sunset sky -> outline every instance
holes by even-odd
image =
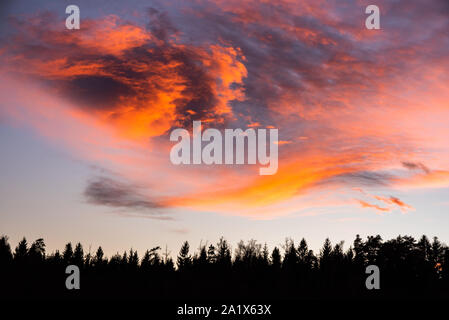
[[[328,236],[333,242],[345,240],[347,249],[358,232],[362,236],[379,234],[386,239],[402,234],[436,236],[449,243],[449,2],[444,0],[358,1],[279,0],[275,1],[230,0],[224,1],[79,1],[5,1],[0,8],[0,234],[7,234],[14,245],[24,235],[31,241],[43,236],[50,252],[70,241],[81,241],[87,250],[101,245],[108,255],[132,248],[142,253],[147,248],[166,245],[174,256],[185,239],[196,249],[201,244],[216,242],[221,235],[235,245],[238,240],[256,239],[273,247],[289,236],[298,241],[304,236],[315,251]],[[173,165],[170,161],[170,132],[177,127],[190,129],[193,120],[202,120],[204,128],[277,128],[279,132],[279,169],[275,175],[260,176],[259,165]],[[65,7],[71,3],[80,6],[81,30],[70,30],[65,28]],[[379,5],[381,30],[365,29],[365,8],[371,4]]]

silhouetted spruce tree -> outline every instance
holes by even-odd
[[[245,249],[245,245],[242,239],[237,244],[234,254],[234,267],[242,267],[244,262]]]
[[[423,235],[418,242],[416,246],[417,254],[417,261],[419,272],[418,276],[423,286],[427,286],[432,276],[433,268],[432,264],[430,260],[431,250],[431,245],[429,240],[427,236]]]
[[[325,269],[329,266],[330,262],[331,255],[332,249],[332,245],[329,238],[326,238],[322,248],[320,251],[319,258],[320,269]]]
[[[179,254],[177,258],[177,265],[179,270],[185,270],[189,268],[191,264],[192,260],[192,259],[189,253],[190,247],[188,241],[185,241],[182,246],[180,250]]]
[[[342,241],[334,245],[330,254],[330,262],[331,268],[330,279],[332,283],[332,286],[340,286],[344,285],[344,281],[342,281],[343,276],[345,272],[346,265],[344,263],[344,255],[343,250],[344,242]]]
[[[326,238],[322,248],[319,254],[319,270],[320,274],[319,278],[319,282],[328,292],[330,288],[331,289],[333,277],[332,276],[333,270],[333,266],[331,257],[332,249],[332,245],[330,239]]]
[[[435,236],[433,239],[431,246],[430,255],[430,260],[434,267],[437,263],[441,263],[442,261],[444,251],[441,243],[438,238],[438,237]]]
[[[232,264],[231,257],[231,249],[227,241],[226,241],[222,236],[217,244],[216,257],[216,263],[221,269],[225,268],[230,268]]]
[[[11,263],[13,258],[10,245],[8,241],[8,237],[6,236],[2,236],[0,239],[0,265],[6,265]]]
[[[288,238],[285,240],[284,249],[284,257],[282,265],[283,268],[291,271],[295,269],[296,268],[297,260],[297,253],[294,242],[292,239]]]
[[[306,264],[306,260],[308,253],[308,246],[306,240],[303,238],[302,238],[299,245],[297,250],[298,260],[299,264],[304,265]]]
[[[100,267],[104,266],[106,262],[104,258],[104,254],[103,250],[101,246],[99,246],[93,259],[93,265],[96,267]]]
[[[333,247],[333,248],[330,255],[331,257],[332,263],[336,265],[341,265],[344,259],[344,255],[343,250],[344,242],[342,241],[338,243]]]
[[[60,253],[59,250],[57,250],[49,256],[48,255],[47,259],[50,263],[50,264],[54,266],[58,266],[62,264],[63,260],[63,258]]]
[[[348,267],[353,263],[354,257],[354,252],[352,246],[350,246],[348,250],[345,252],[344,257],[345,262]]]
[[[423,235],[418,242],[417,246],[421,257],[424,261],[428,261],[430,260],[431,252],[431,245],[429,239],[428,240],[427,236]]]
[[[271,255],[272,267],[276,270],[280,269],[281,265],[281,257],[280,250],[276,247],[274,247],[274,248]]]
[[[110,270],[120,270],[120,269],[122,262],[122,257],[118,252],[112,256],[107,263],[107,267],[108,266]]]
[[[73,253],[72,262],[72,263],[76,265],[80,268],[83,268],[84,264],[84,251],[82,246],[80,242],[78,242],[75,247],[75,249]]]
[[[168,257],[163,263],[164,270],[168,272],[171,272],[175,270],[174,265],[173,259],[170,257]]]
[[[84,267],[89,269],[92,266],[93,262],[93,258],[91,253],[91,249],[89,246],[89,250],[87,254],[85,254],[84,259]]]
[[[216,250],[213,244],[210,244],[208,248],[207,255],[207,259],[210,264],[214,264],[216,261]]]
[[[298,252],[298,260],[300,265],[303,265],[306,271],[311,271],[315,266],[317,262],[317,260],[314,254],[313,250],[309,250],[306,240],[303,237],[297,250]]]
[[[265,243],[263,247],[261,261],[262,259],[262,264],[264,267],[268,267],[270,263],[270,255],[268,247],[266,243]]]
[[[138,254],[136,250],[134,251],[131,249],[130,249],[128,262],[128,266],[132,268],[133,270],[137,269],[139,262]]]
[[[126,251],[125,250],[121,258],[120,262],[120,266],[125,269],[127,269],[128,263],[128,255]]]
[[[302,238],[298,246],[297,251],[297,256],[298,264],[297,268],[299,273],[299,278],[298,280],[301,285],[301,289],[304,293],[304,287],[306,283],[310,280],[310,276],[312,268],[312,261],[306,240]]]
[[[73,257],[73,250],[71,242],[70,242],[65,245],[65,248],[63,252],[63,260],[66,265],[68,265],[72,263]]]
[[[207,264],[208,263],[208,259],[207,255],[206,248],[205,246],[200,246],[199,251],[199,253],[194,255],[193,261],[193,265],[203,270]]]
[[[27,258],[28,254],[28,244],[26,239],[25,237],[19,242],[18,246],[15,249],[14,256],[14,260],[19,263],[24,263]]]
[[[354,251],[354,262],[356,269],[360,269],[364,266],[366,258],[365,257],[364,248],[364,244],[362,239],[358,233],[353,243]]]
[[[150,251],[148,250],[146,250],[144,255],[141,261],[141,266],[140,264],[141,269],[146,270],[150,268],[151,266],[151,262]]]

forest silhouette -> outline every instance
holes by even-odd
[[[29,244],[24,237],[12,251],[7,236],[0,237],[0,281],[2,289],[0,294],[3,298],[58,299],[138,299],[167,300],[198,299],[274,299],[278,300],[336,298],[364,299],[369,298],[403,299],[412,298],[420,299],[449,298],[449,248],[435,237],[431,240],[424,236],[417,240],[410,236],[401,236],[385,241],[379,236],[368,236],[364,241],[358,234],[348,250],[343,250],[343,241],[333,245],[327,238],[317,254],[310,250],[304,238],[296,245],[292,239],[287,238],[283,245],[272,249],[254,240],[240,241],[234,249],[223,237],[215,244],[201,245],[193,251],[187,241],[183,243],[174,261],[168,251],[157,247],[147,250],[141,258],[134,249],[107,258],[100,246],[94,253],[86,252],[81,243],[67,243],[63,250],[47,254],[44,239],[38,239]],[[65,286],[66,275],[65,268],[69,265],[77,265],[80,270],[80,290],[68,290]],[[380,290],[368,290],[364,282],[369,275],[364,272],[367,265],[377,265],[380,270]]]

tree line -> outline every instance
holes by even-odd
[[[216,244],[202,245],[193,251],[187,241],[183,243],[175,260],[158,246],[148,250],[140,258],[137,251],[132,249],[107,258],[100,246],[93,254],[86,252],[81,243],[67,243],[64,249],[47,254],[44,239],[38,239],[29,244],[24,237],[12,251],[7,236],[0,237],[0,281],[2,285],[1,295],[5,297],[36,298],[138,298],[167,299],[204,298],[208,299],[225,298],[303,299],[328,298],[407,298],[449,298],[449,248],[435,237],[431,241],[424,234],[418,241],[410,236],[401,236],[385,241],[378,235],[362,239],[358,234],[350,247],[345,251],[343,241],[334,244],[327,238],[318,253],[311,250],[304,238],[297,244],[291,239],[287,238],[282,246],[277,246],[270,250],[266,244],[261,244],[255,240],[241,241],[234,248],[222,237]],[[65,268],[69,265],[79,266],[81,277],[81,290],[67,290],[65,286]],[[380,271],[380,290],[368,290],[365,285],[366,276],[365,270],[368,265],[377,265]]]

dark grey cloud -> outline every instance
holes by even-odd
[[[152,34],[161,40],[168,40],[170,36],[177,35],[179,32],[178,28],[175,27],[168,15],[167,12],[161,11],[152,7],[147,10],[149,18],[148,29],[151,30]]]
[[[406,168],[410,170],[420,170],[426,173],[430,173],[430,169],[428,168],[423,164],[419,162],[402,162],[402,165]]]
[[[89,181],[84,192],[84,196],[88,203],[107,206],[115,208],[128,209],[135,211],[152,211],[155,213],[160,213],[152,210],[163,208],[161,204],[156,201],[149,200],[147,196],[143,195],[138,187],[133,185],[118,181],[108,177],[97,177]]]
[[[113,109],[119,102],[121,97],[134,95],[135,93],[131,86],[125,84],[111,77],[103,76],[81,76],[66,82],[65,89],[65,96],[68,98],[77,102],[82,102],[82,105],[88,105],[92,108],[103,110],[108,110]]]
[[[373,186],[388,186],[393,178],[391,174],[383,172],[365,171],[361,171],[357,172],[354,172],[337,175],[321,182],[322,184],[329,183],[342,183],[346,185],[355,187],[362,186]]]

